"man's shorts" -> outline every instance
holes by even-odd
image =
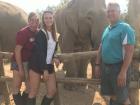
[[[120,72],[122,64],[122,62],[118,63],[112,64],[106,64],[102,63],[102,68],[101,66],[102,71],[101,82],[101,92],[103,95],[112,96],[116,96],[118,103],[123,103],[128,97],[128,88],[130,73],[130,69],[128,70],[127,75],[127,82],[125,87],[121,87],[123,88],[117,86],[117,78]]]
[[[23,62],[23,66],[25,75],[25,78],[28,79],[28,73],[29,75],[28,71],[29,72],[28,62]],[[18,65],[15,61],[11,61],[11,70],[15,70],[18,71],[19,70]]]

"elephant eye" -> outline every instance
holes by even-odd
[[[91,17],[88,16],[87,19],[90,20],[91,20]]]

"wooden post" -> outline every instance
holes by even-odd
[[[2,85],[3,87],[3,83],[4,82],[0,81],[0,91],[1,89],[0,94],[0,105],[3,101],[4,97],[3,96],[3,91],[2,93],[3,88]],[[2,68],[2,59],[0,59],[0,75],[1,77],[3,73]]]
[[[2,92],[3,97],[5,101],[5,105],[10,105],[9,91],[8,85],[6,81],[1,81],[0,84],[0,88]],[[0,74],[1,76],[5,76],[4,69],[4,68],[3,65],[4,67],[3,62],[3,58],[1,54],[0,55]]]
[[[139,87],[137,88],[131,88],[129,89],[130,97],[130,98],[132,105],[139,105],[139,98],[140,100],[139,92],[140,86],[139,81],[140,83],[139,79],[140,81],[139,67],[139,61],[137,60],[133,60],[133,62],[132,66],[133,66],[132,70],[133,70],[131,74],[132,77],[131,78],[132,81],[138,81],[138,83]]]

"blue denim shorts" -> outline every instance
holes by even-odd
[[[130,67],[127,73],[127,82],[125,87],[121,87],[123,88],[117,86],[117,78],[120,72],[122,64],[122,62],[119,63],[111,64],[106,64],[102,63],[102,68],[101,66],[102,71],[101,78],[101,92],[103,95],[112,96],[116,96],[117,98],[118,103],[124,103],[124,102],[128,97],[128,87],[130,79]]]
[[[13,61],[12,63],[11,61],[11,70],[18,70],[18,67],[17,63]]]

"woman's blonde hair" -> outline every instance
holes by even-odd
[[[46,28],[46,26],[44,20],[44,15],[47,13],[49,13],[53,15],[53,12],[51,11],[44,11],[42,15],[42,26],[45,30]],[[55,20],[52,25],[52,36],[54,40],[55,42],[56,40],[56,31]]]

